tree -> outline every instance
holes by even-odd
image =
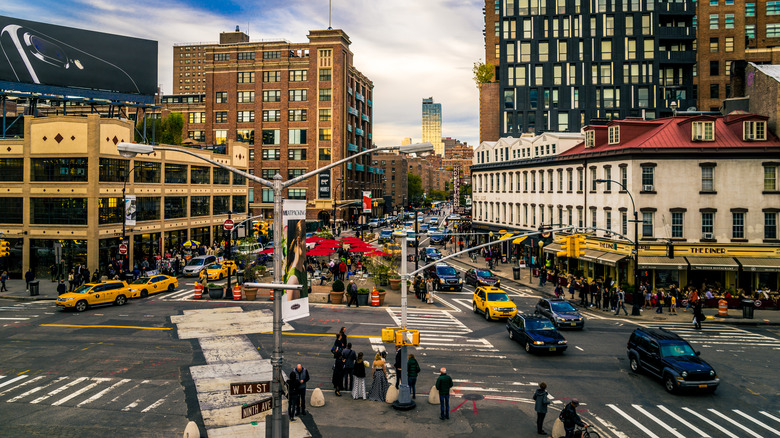
[[[408,175],[408,186],[407,193],[410,200],[420,198],[423,196],[422,181],[420,176],[410,173]]]
[[[159,143],[175,145],[182,145],[183,121],[183,115],[179,112],[172,112],[167,117],[160,119],[154,121],[154,129],[152,129],[152,120],[147,117],[146,124],[146,142],[151,143],[153,138],[152,134],[154,131],[154,142]],[[144,129],[144,121],[142,119],[137,122],[135,138],[138,142],[144,141],[143,137]]]
[[[432,191],[428,194],[428,198],[435,201],[440,201],[448,199],[447,194],[445,191],[435,190],[430,190]]]
[[[481,58],[478,62],[474,62],[472,70],[473,74],[473,78],[476,84],[477,88],[479,88],[481,84],[486,83],[492,82],[494,77],[495,71],[495,66],[491,64],[482,63]]]
[[[463,184],[465,185],[460,185],[460,205],[464,206],[467,205],[466,200],[466,196],[471,196],[471,192],[472,186],[469,184]]]

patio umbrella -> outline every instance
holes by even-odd
[[[390,255],[389,254],[383,251],[377,250],[378,251],[371,252],[367,254],[366,255],[366,256],[371,257],[387,257]]]
[[[258,252],[261,254],[270,254],[274,253],[274,249],[272,248],[268,248]]]
[[[348,236],[350,237],[346,237],[339,240],[342,242],[348,243],[357,242],[364,242],[363,240],[353,236]]]
[[[199,246],[200,244],[200,242],[192,240],[188,240],[181,245],[185,247]]]
[[[307,251],[306,255],[313,256],[324,256],[332,254],[334,251],[324,248],[316,248],[309,251]]]
[[[348,251],[355,253],[367,253],[375,251],[375,249],[374,248],[360,247],[353,247]]]
[[[318,236],[313,236],[306,239],[306,243],[315,243],[320,241],[325,240],[325,239]]]

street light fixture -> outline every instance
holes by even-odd
[[[632,194],[625,185],[618,181],[607,179],[595,179],[594,182],[599,183],[604,183],[611,182],[616,184],[628,193],[631,201],[634,217],[634,248],[633,252],[634,266],[634,291],[632,301],[632,316],[640,316],[640,311],[638,303],[639,301],[639,280],[638,255],[639,251],[638,234],[638,214]]]
[[[272,188],[274,192],[274,248],[281,248],[283,227],[281,218],[283,214],[282,203],[282,193],[283,189],[298,183],[363,155],[376,152],[397,150],[406,153],[420,153],[433,151],[433,145],[428,142],[405,145],[386,146],[373,149],[367,149],[282,183],[282,176],[277,173],[272,182],[224,164],[185,148],[171,147],[121,142],[116,145],[121,156],[131,158],[139,154],[149,154],[155,151],[172,151],[187,154],[244,177],[261,185]],[[272,383],[273,403],[271,428],[272,438],[282,438],[282,412],[281,407],[282,379],[282,350],[281,346],[282,310],[282,299],[275,299],[274,303],[273,316],[273,329],[274,349],[271,360],[273,371]],[[277,250],[273,254],[274,278],[274,284],[282,284],[283,280],[283,251]]]

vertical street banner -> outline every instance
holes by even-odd
[[[136,195],[126,195],[124,202],[124,207],[123,211],[125,216],[125,226],[136,226],[136,213],[137,209],[136,202]]]
[[[362,200],[363,213],[371,213],[372,211],[371,191],[363,191]]]
[[[331,196],[331,175],[330,170],[323,172],[318,174],[318,199],[329,199]]]
[[[460,166],[453,166],[453,206],[456,207],[460,205]]]
[[[306,200],[294,200],[284,199],[282,219],[283,227],[284,270],[283,280],[285,284],[302,286],[302,290],[286,290],[282,296],[282,320],[287,322],[309,316],[308,289],[306,269]]]

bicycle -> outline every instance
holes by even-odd
[[[596,432],[589,430],[592,426],[588,425],[583,428],[578,426],[575,428],[574,437],[577,438],[599,438],[602,436]]]

